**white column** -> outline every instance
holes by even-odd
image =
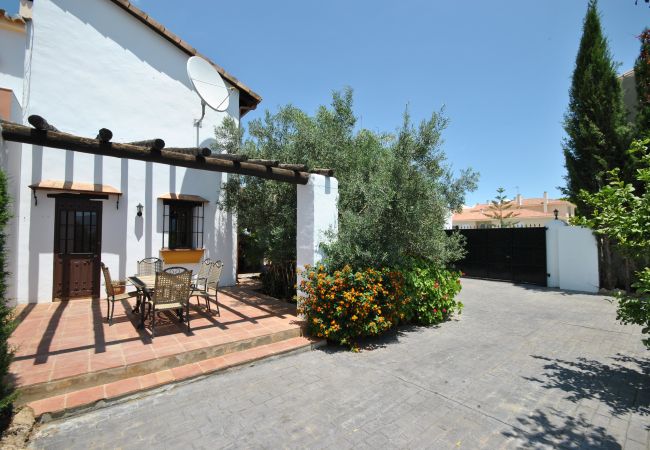
[[[338,183],[337,178],[311,174],[307,185],[298,185],[297,190],[297,268],[299,273],[307,265],[313,266],[319,262],[323,256],[321,244],[329,239],[329,232],[336,234],[338,230]],[[300,274],[297,281],[300,282]]]
[[[558,220],[551,220],[546,225],[546,245],[547,267],[547,272],[549,275],[547,282],[547,287],[559,287],[560,283],[559,279],[560,275],[559,260],[559,248],[558,244],[559,238],[559,230],[567,225],[565,222]]]

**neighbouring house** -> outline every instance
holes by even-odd
[[[219,209],[218,203],[227,174],[174,166],[7,141],[2,146],[0,161],[10,180],[14,219],[9,232],[9,271],[13,275],[8,295],[21,304],[102,295],[99,262],[103,260],[120,280],[135,272],[137,260],[150,256],[161,256],[168,265],[193,265],[203,256],[224,261],[223,285],[234,285],[236,278],[237,244],[236,217]],[[126,0],[22,0],[19,14],[13,18],[0,11],[0,118],[23,125],[31,114],[40,115],[59,130],[79,136],[95,137],[102,126],[113,130],[115,143],[162,138],[168,147],[196,147],[197,132],[193,122],[201,116],[201,103],[186,74],[186,62],[198,51]],[[203,147],[213,142],[214,127],[230,116],[238,123],[243,115],[256,107],[262,98],[239,80],[214,64],[231,89],[229,109],[223,113],[208,109],[197,139]],[[213,38],[229,46],[236,37],[219,34],[218,28],[212,30]]]
[[[631,69],[618,77],[622,87],[624,104],[627,111],[629,122],[635,122],[637,111],[637,103],[636,82],[634,69]]]
[[[565,200],[549,199],[546,191],[541,198],[525,198],[519,195],[511,202],[512,206],[506,211],[514,213],[513,217],[506,220],[509,225],[517,227],[545,226],[548,222],[555,219],[555,211],[557,211],[557,218],[565,222],[575,214],[576,205]],[[452,228],[491,228],[499,226],[499,221],[485,215],[492,213],[490,202],[469,207],[464,207],[462,211],[452,215]]]

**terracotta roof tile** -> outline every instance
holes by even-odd
[[[470,221],[483,220],[488,221],[493,219],[485,215],[484,212],[489,212],[487,206],[483,204],[484,208],[476,208],[466,209],[459,213],[453,214],[452,219],[454,222],[459,221]],[[555,216],[552,212],[546,213],[524,208],[512,208],[507,211],[516,213],[516,216],[512,217],[511,220],[534,218],[551,218]]]
[[[23,18],[18,15],[10,16],[4,9],[0,9],[0,25],[4,28],[8,28],[14,31],[20,32],[24,32],[25,28],[25,22]]]

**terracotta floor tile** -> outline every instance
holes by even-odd
[[[127,365],[149,360],[157,358],[152,348],[145,348],[138,351],[125,351],[124,356],[125,362]]]
[[[110,383],[104,386],[105,390],[106,398],[111,398],[130,393],[135,392],[141,389],[139,378],[135,377]]]
[[[203,371],[197,362],[193,364],[190,364],[174,368],[171,369],[173,375],[176,380],[180,380],[188,378],[202,374]]]
[[[182,348],[183,346],[184,351],[188,351],[206,347],[210,346],[210,345],[207,341],[200,339],[196,339],[195,337],[195,340],[182,343]]]
[[[246,351],[238,352],[225,355],[223,357],[227,365],[235,365],[250,360],[252,352],[250,354],[248,350]]]
[[[227,365],[224,357],[216,357],[209,359],[205,360],[198,363],[201,369],[205,372],[210,372],[224,367]]]
[[[28,406],[32,407],[34,411],[35,416],[38,417],[43,414],[49,412],[56,412],[61,411],[65,409],[65,399],[66,395],[64,394],[28,403]]]
[[[62,361],[61,363],[57,362],[52,370],[51,380],[58,379],[66,378],[72,376],[81,374],[89,372],[89,366],[88,362],[84,363],[68,364]]]
[[[101,368],[115,367],[125,365],[125,359],[121,348],[107,348],[105,352],[97,353],[92,353],[89,357],[90,364],[93,371],[97,370],[101,370]]]
[[[134,298],[126,308],[120,304],[116,305],[115,320],[112,326],[96,316],[98,305],[102,317],[105,313],[105,302],[80,301],[34,305],[9,340],[18,347],[17,356],[28,358],[17,362],[10,369],[17,379],[30,383],[41,383],[52,377],[56,379],[78,373],[99,370],[125,364],[133,364],[151,359],[260,336],[297,327],[300,323],[295,316],[295,307],[254,293],[244,288],[230,288],[219,293],[220,315],[214,309],[209,317],[206,310],[196,307],[196,298],[192,303],[192,333],[188,334],[173,318],[165,318],[166,323],[157,327],[158,336],[150,340],[148,331],[141,332],[135,328],[139,317],[130,313],[130,309],[136,303]],[[194,371],[223,367],[226,360],[220,357],[192,366]],[[166,377],[183,376],[185,370],[192,374],[190,368],[177,368],[174,373],[169,370],[166,375],[156,375],[146,382],[157,384]],[[230,356],[230,361],[239,361],[243,356]],[[262,355],[261,349],[247,355]],[[128,388],[115,385],[116,392]],[[234,297],[245,299],[243,303]],[[35,365],[36,360],[42,363]]]
[[[154,352],[157,358],[183,353],[184,351],[183,347],[179,344],[175,344],[163,347],[158,347],[154,348]]]
[[[166,383],[174,380],[174,376],[171,370],[164,370],[155,373],[156,378],[160,384]]]
[[[52,368],[47,368],[49,369],[35,371],[37,370],[23,372],[19,373],[13,373],[16,377],[16,384],[19,386],[24,386],[42,383],[50,380],[52,376]]]
[[[66,394],[66,409],[73,408],[79,406],[88,404],[96,401],[105,397],[104,390],[104,385],[100,386],[97,386]]]
[[[159,384],[158,380],[154,372],[150,374],[143,375],[139,377],[138,376],[138,380],[142,389],[146,389],[155,386]]]

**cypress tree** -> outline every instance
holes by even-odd
[[[569,107],[564,119],[564,126],[567,136],[563,144],[567,173],[565,177],[566,186],[563,190],[572,202],[576,203],[581,214],[590,214],[589,207],[577,196],[582,188],[591,193],[596,192],[605,185],[604,172],[617,167],[626,167],[626,153],[629,143],[629,130],[623,103],[621,86],[616,73],[616,65],[612,60],[606,39],[602,32],[596,0],[590,0],[583,25],[583,31],[572,79]]]
[[[11,414],[12,404],[15,395],[13,387],[10,383],[5,382],[9,367],[13,357],[13,351],[9,344],[8,340],[15,327],[12,308],[8,307],[8,301],[6,297],[7,280],[8,276],[6,269],[7,248],[6,244],[6,227],[11,216],[9,209],[10,205],[10,198],[8,193],[6,176],[2,170],[0,170],[0,430],[2,429]]]
[[[636,86],[637,100],[636,133],[637,137],[642,138],[650,134],[650,29],[646,27],[639,37],[641,44],[640,53],[635,62],[634,70]]]

